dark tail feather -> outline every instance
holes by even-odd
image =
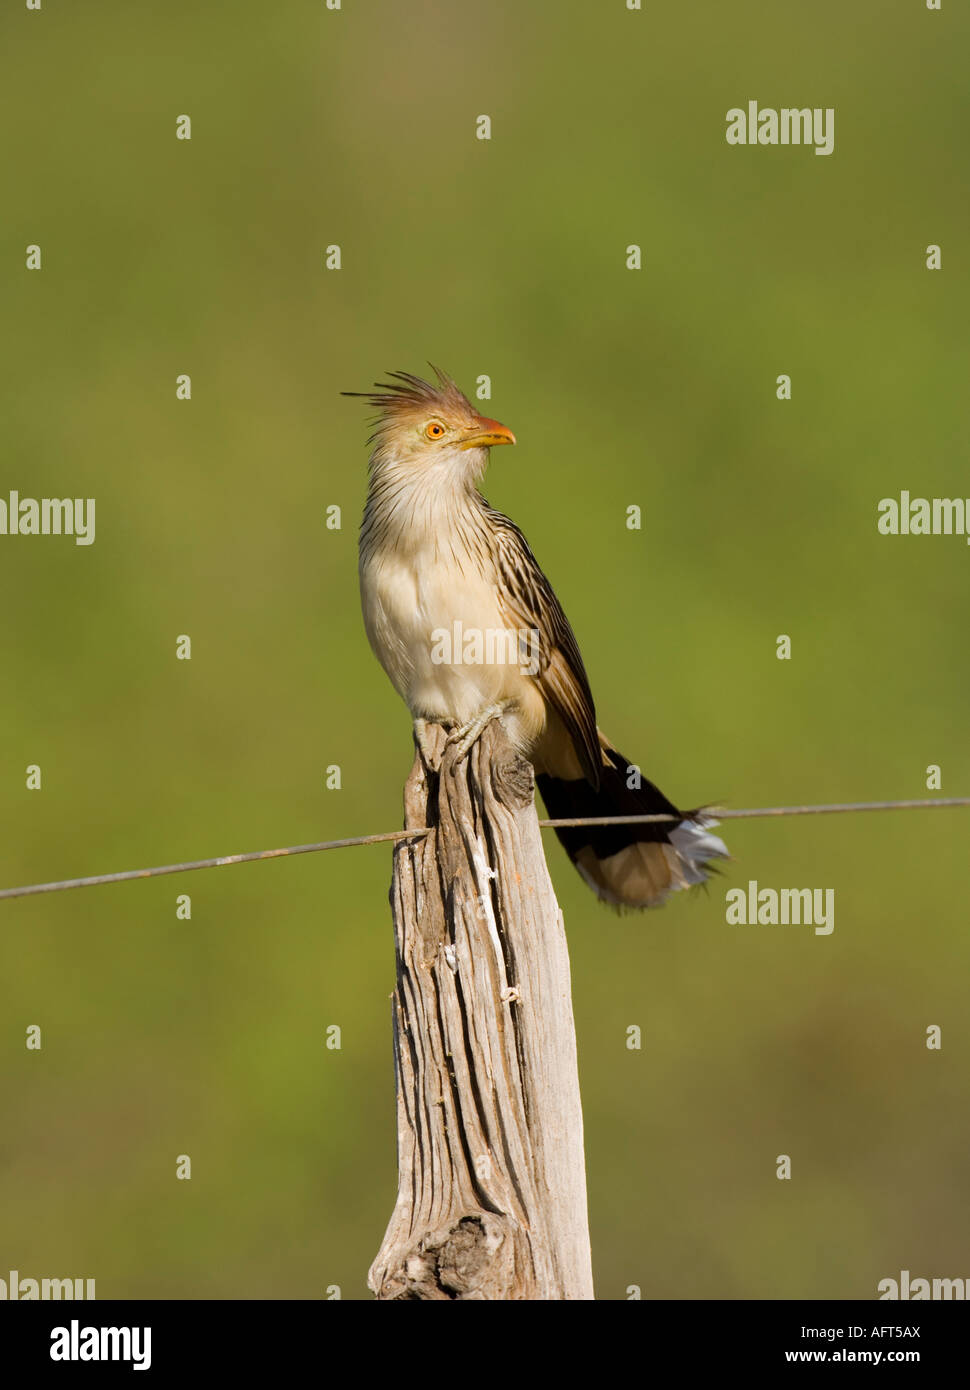
[[[711,859],[730,857],[723,841],[708,832],[714,821],[701,818],[639,825],[618,825],[596,829],[588,827],[558,828],[556,834],[576,868],[601,900],[618,907],[646,908],[661,905],[671,892],[701,883],[709,877],[704,865]],[[540,773],[536,780],[550,819],[660,814],[683,815],[652,783],[640,777],[640,786],[629,787],[630,766],[620,753],[603,739],[604,763],[598,792],[584,779],[566,780]]]

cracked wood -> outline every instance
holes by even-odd
[[[547,872],[533,800],[532,766],[513,751],[499,723],[494,722],[461,762],[439,726],[428,726],[405,789],[405,827],[432,826],[430,835],[395,847],[391,900],[396,935],[397,979],[393,1010],[397,1086],[399,1186],[397,1202],[368,1282],[379,1299],[592,1299],[582,1122],[567,948],[561,915]]]

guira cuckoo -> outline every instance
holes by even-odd
[[[445,723],[464,755],[491,719],[500,718],[513,744],[531,761],[550,819],[668,813],[683,819],[664,823],[556,830],[578,871],[601,899],[617,907],[659,906],[671,891],[704,882],[706,860],[729,857],[722,841],[708,832],[711,822],[679,811],[618,752],[597,727],[593,698],[575,636],[552,589],[519,527],[489,504],[477,489],[492,447],[516,443],[511,430],[480,414],[448,376],[435,369],[436,385],[402,371],[362,395],[378,412],[369,467],[369,485],[359,544],[359,575],[364,625],[374,653],[411,712],[419,744],[427,722]],[[453,633],[459,650],[447,648]],[[512,634],[507,643],[493,634]]]

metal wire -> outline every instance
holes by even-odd
[[[404,830],[191,861],[148,868],[55,881],[0,890],[0,900],[109,884],[337,849],[418,838],[430,833],[428,827]],[[673,822],[699,818],[715,820],[748,819],[803,815],[866,813],[878,811],[940,809],[970,806],[970,797],[958,797],[884,802],[835,803],[765,808],[730,809],[718,807],[704,807],[676,816],[668,813],[616,817],[543,819],[538,822],[542,828],[563,828]]]

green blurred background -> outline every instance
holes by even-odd
[[[356,530],[365,490],[365,410],[338,396],[390,370],[439,362],[470,392],[482,372],[520,445],[495,455],[484,490],[525,529],[577,632],[606,731],[674,799],[748,805],[926,796],[925,768],[940,763],[944,796],[968,792],[968,551],[963,539],[880,537],[875,506],[883,495],[967,496],[966,14],[916,3],[708,4],[373,2],[85,4],[45,3],[39,14],[11,3],[0,18],[5,93],[2,252],[4,431],[0,495],[96,497],[97,542],[0,537],[0,886],[395,829],[411,755],[409,719],[366,646],[357,599]],[[585,1118],[594,1265],[598,1297],[874,1298],[880,1278],[968,1275],[967,811],[739,823],[724,828],[736,860],[714,889],[621,919],[596,904],[550,835],[548,854],[571,944]],[[388,847],[379,846],[0,904],[0,1274],[94,1277],[101,1297],[368,1297],[365,1280],[396,1196]],[[835,153],[726,145],[725,111],[747,103],[836,108]],[[724,891],[747,882],[836,889],[835,931],[726,925]],[[923,268],[928,243],[943,246],[942,272]],[[192,375],[192,402],[175,400],[177,374]],[[777,374],[793,376],[792,402],[775,399]],[[27,1025],[43,1027],[43,1051],[25,1050]],[[24,269],[29,243],[42,245],[43,270]],[[793,1181],[775,1179],[779,1153],[792,1155]],[[178,634],[192,636],[192,661],[174,659]],[[628,244],[643,247],[643,270],[625,269]],[[192,1156],[192,1182],[174,1179],[180,1153]],[[942,1052],[924,1046],[929,1024],[943,1027]],[[625,529],[628,505],[643,507],[642,531]],[[192,116],[192,142],[174,138],[180,114]],[[778,634],[792,637],[792,661],[775,659]],[[492,116],[492,141],[474,138],[481,113]],[[323,268],[331,243],[342,248],[341,271]]]

